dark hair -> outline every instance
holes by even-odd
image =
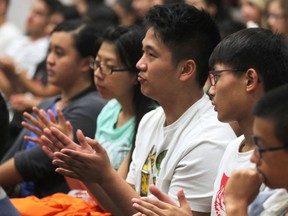
[[[92,24],[87,21],[79,19],[77,20],[68,20],[61,23],[55,27],[51,33],[52,34],[56,32],[64,31],[65,32],[70,32],[72,35],[75,49],[76,49],[81,57],[90,57],[88,56],[94,57],[96,56],[95,43],[98,41],[100,33],[98,29],[93,26]]]
[[[49,14],[50,15],[62,9],[63,5],[60,1],[56,0],[41,0],[48,6]]]
[[[262,97],[256,104],[253,111],[254,116],[261,118],[273,120],[271,121],[274,122],[274,132],[277,139],[282,142],[286,146],[288,146],[288,132],[287,134],[288,128],[288,84],[285,84],[269,92]]]
[[[157,5],[150,9],[144,19],[144,23],[148,28],[152,27],[156,33],[172,53],[172,60],[176,66],[181,60],[192,59],[196,62],[197,68],[197,81],[202,88],[208,78],[208,60],[211,53],[214,48],[220,40],[220,37],[218,29],[215,23],[209,14],[203,11],[201,11],[192,6],[185,4],[170,4],[162,6]]]
[[[62,31],[71,33],[73,38],[73,43],[74,47],[82,58],[89,57],[93,57],[94,59],[99,48],[99,39],[100,33],[98,28],[87,21],[80,19],[76,19],[78,20],[68,20],[61,23],[56,26],[51,33],[51,35],[56,32],[60,32]],[[94,73],[93,69],[90,69],[90,73],[91,79],[94,84]]]
[[[0,144],[0,159],[1,159],[5,152],[8,148],[8,143],[9,125],[9,114],[5,100],[2,95],[0,92],[0,95],[0,131],[0,135],[1,139]]]
[[[110,26],[114,26],[119,25],[119,18],[116,12],[110,7],[106,5],[102,4],[94,4],[96,5],[91,5],[88,9],[85,15],[85,17],[89,20],[100,29],[104,30],[106,28]]]
[[[114,44],[117,56],[124,67],[131,68],[131,73],[138,74],[139,70],[136,68],[136,64],[142,55],[142,41],[145,35],[145,31],[137,26],[131,26],[119,25],[121,26],[107,28],[102,37],[102,41],[105,41]],[[134,88],[134,95],[133,100],[134,104],[134,108],[136,115],[136,119],[134,133],[132,149],[133,150],[135,142],[135,139],[139,123],[144,114],[156,107],[155,106],[155,102],[151,99],[147,97],[142,94],[140,88],[139,82]]]
[[[288,50],[284,40],[281,36],[273,34],[270,30],[259,28],[252,28],[241,30],[223,39],[216,47],[211,55],[209,64],[212,68],[217,64],[223,64],[239,70],[245,70],[252,68],[256,70],[264,84],[264,90],[267,91],[288,82]],[[245,72],[234,72],[234,74],[242,74]]]

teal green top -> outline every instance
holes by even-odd
[[[117,170],[121,164],[127,154],[131,149],[134,132],[135,117],[132,118],[119,128],[115,128],[117,121],[119,113],[122,108],[116,99],[112,99],[106,104],[99,115],[97,119],[97,130],[95,135],[95,139],[104,147],[107,152],[111,165]]]

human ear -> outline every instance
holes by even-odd
[[[246,89],[249,91],[253,90],[257,87],[259,78],[259,76],[255,69],[254,69],[251,68],[246,71]]]
[[[189,78],[191,78],[191,76],[196,76],[196,64],[194,60],[189,59],[182,63],[180,67],[181,67],[181,71],[180,78],[181,80],[185,80]]]

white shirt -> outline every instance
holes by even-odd
[[[128,175],[126,179],[128,183],[135,185],[136,191],[142,196],[149,195],[148,187],[151,183],[155,184],[162,192],[166,193],[176,201],[177,199],[177,193],[180,188],[183,188],[187,199],[191,207],[194,211],[205,212],[210,212],[213,188],[213,184],[217,173],[219,163],[227,145],[230,141],[236,138],[235,134],[228,124],[220,123],[207,95],[204,95],[200,100],[195,103],[176,121],[172,124],[164,127],[165,119],[164,110],[160,107],[150,112],[143,117],[140,123],[136,139],[136,146],[132,157],[132,161]]]
[[[18,28],[12,23],[7,21],[8,22],[6,22],[0,26],[0,55],[4,54],[5,53],[7,48],[16,40],[20,37],[22,36],[22,34]]]
[[[13,58],[15,64],[23,70],[26,71],[29,78],[32,78],[35,72],[37,65],[43,60],[44,60],[47,54],[49,42],[48,37],[44,37],[34,41],[31,41],[29,37],[25,36],[22,37],[16,41],[6,50],[5,55],[10,57]]]
[[[232,171],[247,168],[254,168],[256,165],[249,161],[253,153],[253,150],[246,152],[239,152],[239,148],[241,143],[244,139],[244,135],[241,136],[229,143],[221,161],[218,172],[217,177],[214,184],[214,190],[213,195],[211,212],[211,216],[222,216],[226,215],[224,203],[224,191],[226,184],[232,173]]]

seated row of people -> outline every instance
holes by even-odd
[[[288,64],[288,49],[283,38],[267,30],[254,28],[240,31],[226,38],[218,44],[220,40],[219,32],[213,19],[205,12],[184,4],[176,4],[165,6],[155,6],[145,15],[146,36],[139,28],[122,26],[106,30],[96,52],[91,45],[99,36],[98,32],[86,23],[79,22],[62,23],[53,30],[50,41],[50,49],[47,60],[50,81],[61,89],[61,97],[47,100],[38,108],[34,108],[35,115],[25,114],[30,123],[22,123],[25,128],[19,138],[19,144],[15,144],[3,158],[3,163],[0,167],[0,185],[7,187],[26,181],[20,184],[20,194],[31,191],[41,197],[57,192],[61,178],[63,192],[67,192],[67,186],[62,175],[66,176],[67,183],[76,183],[69,178],[78,178],[105,209],[115,215],[211,215],[226,215],[224,200],[225,187],[233,170],[256,166],[248,161],[254,151],[252,108],[266,92],[286,83]],[[235,133],[228,123],[237,121],[243,135],[236,139]],[[211,86],[209,92],[212,102],[202,89],[209,75]],[[90,69],[90,65],[94,70],[94,76],[98,94],[93,90]],[[159,201],[146,198],[140,199],[140,196],[151,196],[150,192],[158,197]],[[128,154],[124,172],[118,168]],[[128,173],[129,156],[128,151],[133,152],[131,164]],[[110,100],[105,106],[98,93],[103,97]],[[87,137],[93,137],[96,118],[97,122],[95,140]],[[187,200],[183,199],[183,191],[177,194],[180,187],[184,190]],[[180,196],[180,207],[174,204]],[[149,192],[149,184],[155,184],[158,188],[152,187]],[[208,75],[209,67],[213,69]],[[13,182],[9,179],[13,174]],[[154,110],[143,116],[147,111]]]

